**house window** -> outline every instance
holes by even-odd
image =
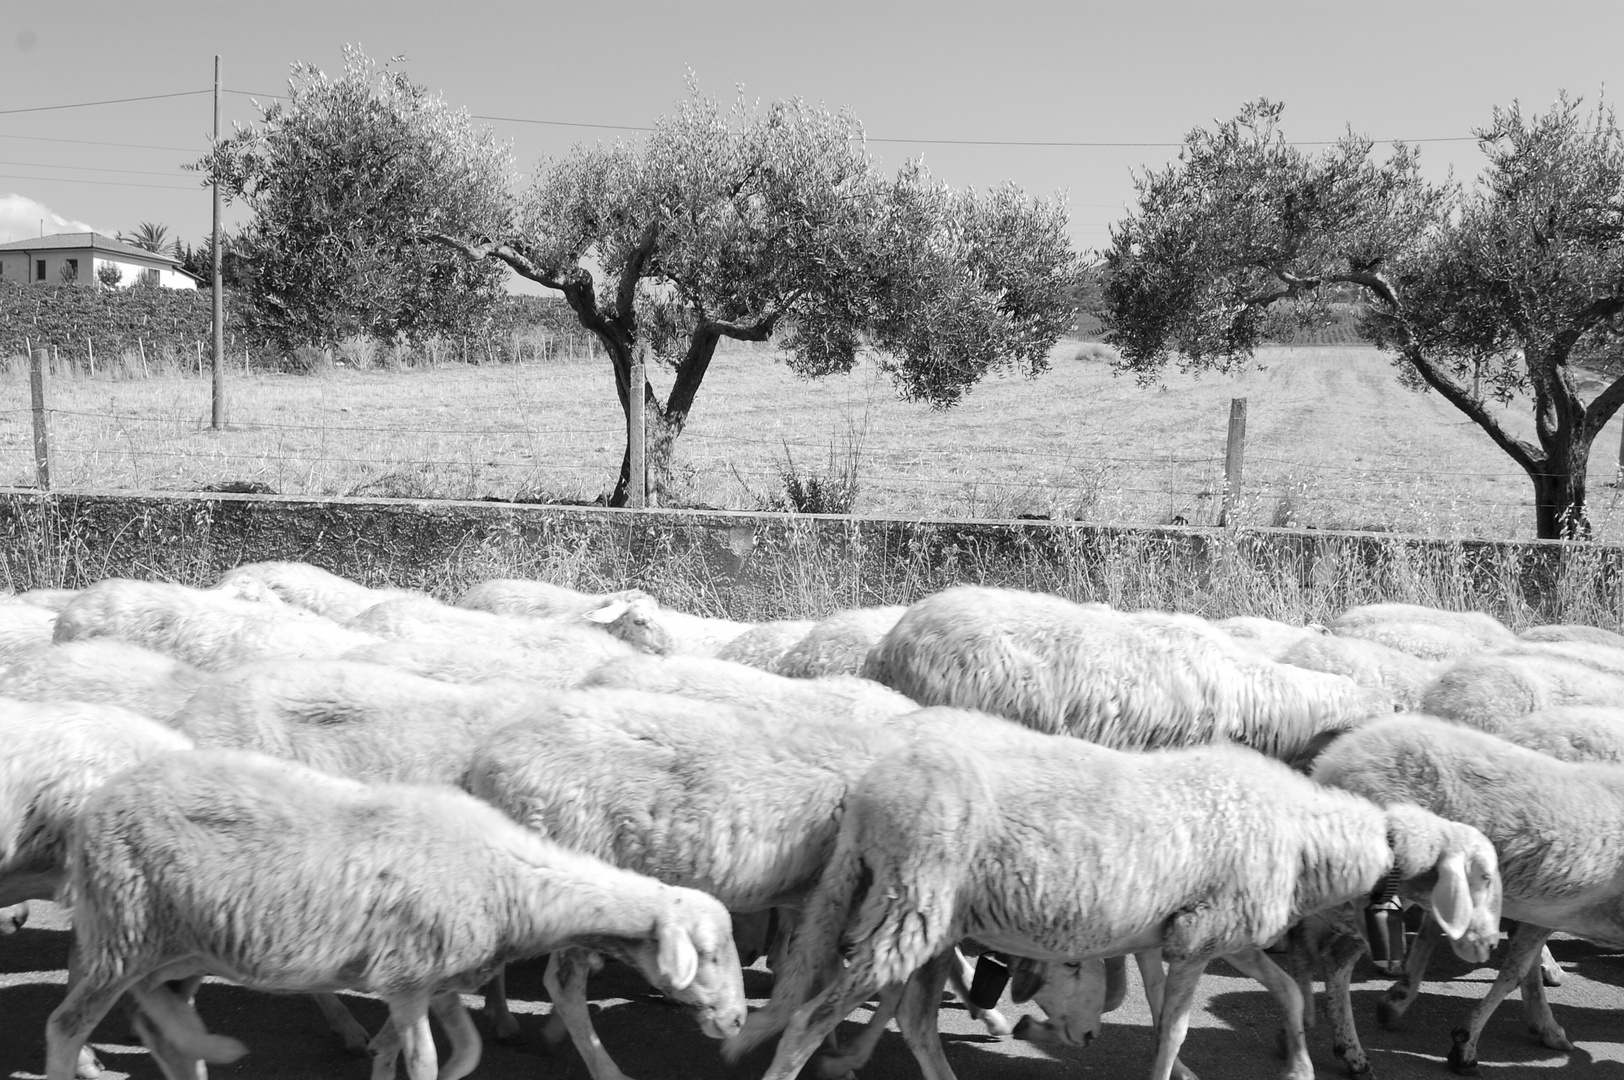
[[[46,262],[42,258],[36,261],[36,272],[37,280],[42,281],[46,280]]]

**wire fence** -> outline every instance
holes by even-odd
[[[727,509],[782,507],[789,482],[848,480],[849,508],[854,513],[957,518],[1049,518],[1132,524],[1217,524],[1229,491],[1234,523],[1503,537],[1530,537],[1534,521],[1532,482],[1512,464],[1335,460],[1322,455],[1289,456],[1266,443],[1244,449],[1240,484],[1226,481],[1226,446],[1220,430],[1205,453],[1179,449],[1104,450],[1068,439],[1044,439],[1012,429],[972,440],[947,432],[929,438],[886,430],[803,428],[724,407],[700,411],[676,444],[661,503]],[[457,409],[448,404],[490,369],[470,369],[465,378],[412,401],[411,373],[367,373],[379,380],[406,380],[400,403],[384,409],[323,399],[319,408],[278,398],[289,385],[307,393],[322,380],[287,375],[238,385],[227,431],[210,431],[206,379],[153,380],[152,385],[85,379],[59,381],[40,416],[48,440],[51,487],[78,490],[245,490],[280,494],[592,502],[612,490],[621,472],[626,434],[616,415],[555,408],[515,390],[503,401]],[[0,483],[38,487],[33,408],[26,407],[26,381],[13,374],[0,417]],[[1589,512],[1599,538],[1624,539],[1619,487],[1610,455],[1598,452],[1591,461]]]

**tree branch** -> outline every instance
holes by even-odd
[[[635,331],[634,307],[636,288],[655,249],[659,236],[658,222],[649,222],[637,246],[629,255],[620,275],[616,294],[614,319],[629,336]]]

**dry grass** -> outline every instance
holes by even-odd
[[[753,508],[782,493],[782,465],[813,474],[856,469],[856,513],[920,517],[1044,517],[1133,524],[1215,522],[1222,493],[1222,463],[1230,397],[1249,399],[1249,426],[1240,522],[1506,538],[1533,535],[1530,482],[1479,431],[1435,395],[1401,389],[1384,357],[1360,346],[1265,349],[1261,368],[1233,377],[1171,375],[1163,387],[1146,389],[1111,374],[1102,349],[1068,341],[1056,349],[1053,370],[1036,380],[994,377],[975,389],[959,408],[941,413],[898,401],[879,367],[867,361],[850,375],[810,382],[796,378],[769,348],[738,346],[718,355],[677,452],[676,477],[682,502],[728,508]],[[55,487],[82,489],[193,490],[224,481],[256,482],[288,494],[591,500],[611,486],[622,453],[621,423],[605,361],[581,358],[538,364],[388,370],[374,356],[311,376],[233,377],[228,432],[208,431],[209,383],[168,364],[151,378],[60,378],[51,387]],[[3,381],[12,409],[0,413],[0,482],[27,486],[34,480],[26,378],[15,361]],[[1624,535],[1613,463],[1619,420],[1598,440],[1591,473],[1591,516],[1604,540]],[[1516,429],[1530,426],[1520,403],[1507,414]]]

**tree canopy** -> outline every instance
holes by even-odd
[[[1168,364],[1225,370],[1246,362],[1279,319],[1311,322],[1328,298],[1356,288],[1367,304],[1362,330],[1371,341],[1394,354],[1406,382],[1440,392],[1527,472],[1534,485],[1538,536],[1588,536],[1584,479],[1591,442],[1624,400],[1624,378],[1586,404],[1577,391],[1571,364],[1580,348],[1619,358],[1619,320],[1624,311],[1624,143],[1612,112],[1600,107],[1587,114],[1564,95],[1545,115],[1525,116],[1518,106],[1495,110],[1491,124],[1476,134],[1489,163],[1471,189],[1425,182],[1414,149],[1399,143],[1385,160],[1374,159],[1371,140],[1350,133],[1330,147],[1313,153],[1287,143],[1280,127],[1281,105],[1258,100],[1215,129],[1190,132],[1175,163],[1137,176],[1138,210],[1116,227],[1106,256],[1105,321],[1125,369],[1151,381]],[[1484,393],[1506,404],[1521,390],[1533,394],[1534,442],[1515,434],[1485,405]]]
[[[420,241],[427,232],[483,232],[510,218],[513,175],[510,147],[404,75],[347,46],[342,73],[332,78],[311,64],[294,64],[287,101],[260,105],[261,120],[234,133],[194,166],[220,182],[228,198],[241,198],[253,212],[249,224],[230,242],[250,300],[254,328],[285,345],[330,342],[359,331],[386,338],[452,329],[499,298],[505,274],[499,266],[444,258],[443,249]]]
[[[628,406],[633,350],[644,347],[672,370],[672,389],[662,403],[647,384],[634,388],[649,404],[651,473],[655,481],[688,415],[721,338],[763,342],[777,334],[789,366],[808,378],[852,369],[863,349],[871,346],[904,397],[948,408],[991,370],[1043,371],[1051,345],[1070,324],[1078,263],[1066,240],[1064,203],[1030,199],[1010,184],[984,193],[951,190],[914,161],[889,178],[873,166],[855,117],[792,99],[761,106],[737,99],[729,109],[696,89],[644,139],[577,147],[558,160],[541,163],[509,224],[494,230],[439,229],[438,239],[477,260],[496,260],[563,294],[583,325],[600,339],[612,360],[621,404]],[[624,500],[627,477],[624,465],[613,501]]]

